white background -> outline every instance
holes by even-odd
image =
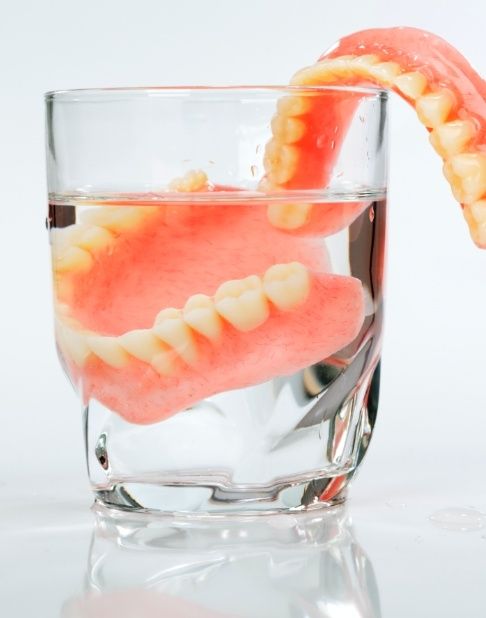
[[[486,74],[486,5],[478,0],[388,2],[381,0],[331,2],[327,0],[182,0],[12,1],[0,0],[0,178],[1,182],[0,291],[0,508],[12,515],[35,494],[72,498],[88,506],[90,501],[85,474],[78,403],[60,369],[54,352],[48,243],[44,223],[46,204],[43,132],[43,92],[52,89],[107,86],[198,84],[286,83],[295,70],[310,63],[343,34],[373,26],[410,25],[432,30],[459,48],[481,74]],[[382,393],[377,429],[366,463],[352,490],[351,508],[370,522],[386,503],[410,504],[409,519],[426,530],[428,514],[439,508],[472,506],[485,512],[486,428],[485,350],[486,346],[486,254],[473,246],[459,210],[442,175],[441,166],[413,112],[394,96],[392,103],[388,286]],[[393,607],[393,586],[387,566],[378,559],[378,581],[385,609]],[[464,593],[478,599],[479,592],[465,584]],[[437,585],[431,603],[442,593]],[[467,616],[481,615],[477,606]],[[484,556],[486,541],[478,539]],[[383,614],[396,618],[396,609]]]

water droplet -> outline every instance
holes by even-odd
[[[440,528],[452,531],[472,531],[482,529],[486,523],[484,516],[478,511],[468,508],[463,508],[453,507],[455,508],[442,509],[435,512],[429,518],[434,525]]]
[[[254,178],[258,173],[258,167],[256,165],[252,165],[250,169],[251,169],[251,173]]]

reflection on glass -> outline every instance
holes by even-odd
[[[203,520],[171,519],[150,520],[124,515],[114,516],[98,510],[89,557],[86,595],[66,601],[61,618],[229,618],[311,618],[316,617],[339,618],[377,618],[381,617],[377,586],[371,562],[355,540],[346,512],[340,508],[325,513],[245,518],[225,518],[216,523]]]

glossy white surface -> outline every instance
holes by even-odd
[[[85,593],[93,524],[86,481],[77,403],[54,357],[47,238],[43,224],[45,205],[42,92],[52,89],[90,86],[188,83],[285,83],[295,70],[313,60],[339,36],[364,27],[407,24],[435,30],[456,45],[484,75],[486,71],[484,43],[485,4],[476,0],[393,3],[386,0],[335,3],[313,0],[178,1],[122,0],[82,3],[71,0],[21,0],[4,7],[1,20],[0,175],[2,180],[1,237],[0,376],[0,614],[9,618],[57,618],[66,604]],[[382,396],[375,437],[362,471],[351,490],[349,510],[356,539],[373,567],[379,601],[373,605],[353,605],[353,578],[348,579],[348,607],[323,605],[308,590],[324,589],[313,562],[300,580],[303,567],[285,561],[285,575],[261,562],[266,586],[257,586],[251,572],[241,578],[223,565],[214,577],[241,597],[250,597],[265,612],[248,616],[282,617],[278,603],[290,602],[291,590],[280,587],[277,596],[272,583],[295,569],[298,596],[292,616],[346,618],[354,616],[476,618],[486,615],[486,527],[480,527],[486,510],[485,471],[486,397],[484,387],[485,352],[486,256],[471,245],[460,211],[442,177],[441,167],[413,113],[395,100],[392,111],[391,136],[392,146],[387,313]],[[470,519],[471,531],[445,530],[444,519],[457,528]],[[313,586],[305,586],[305,576],[313,578]],[[175,608],[162,615],[178,617]],[[238,616],[238,606],[225,608]]]

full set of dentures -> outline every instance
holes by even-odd
[[[341,349],[356,337],[364,320],[363,288],[357,279],[329,274],[325,256],[318,256],[311,237],[329,235],[347,226],[367,207],[369,203],[328,204],[318,208],[307,203],[269,205],[263,221],[255,211],[242,206],[241,220],[230,219],[246,230],[250,243],[261,241],[275,250],[261,249],[261,255],[247,256],[240,266],[228,266],[232,258],[222,254],[221,264],[209,263],[206,280],[193,274],[195,285],[206,285],[205,293],[188,294],[183,285],[175,307],[143,308],[135,304],[126,317],[113,317],[98,299],[89,298],[88,290],[96,284],[108,303],[115,302],[104,288],[114,291],[117,278],[124,277],[122,254],[142,245],[151,232],[189,216],[182,206],[133,206],[114,204],[84,211],[76,224],[52,231],[57,310],[57,340],[74,381],[80,382],[85,400],[94,397],[133,423],[155,422],[214,393],[252,384],[305,367]],[[486,247],[486,210],[485,83],[456,51],[440,39],[413,29],[372,30],[348,36],[314,65],[297,72],[291,83],[306,86],[326,84],[376,84],[394,90],[414,106],[419,119],[430,132],[430,142],[444,160],[444,172],[463,208],[473,239],[479,246]],[[281,99],[272,122],[272,140],[267,144],[264,161],[266,173],[259,186],[262,191],[325,187],[358,101],[337,91],[322,108],[317,97],[291,95]],[[226,217],[237,217],[239,211],[220,205],[205,209],[199,224],[201,237],[225,225]],[[204,172],[195,171],[173,182],[169,189],[178,192],[208,191],[208,181]],[[113,259],[113,285],[101,271]],[[225,281],[222,275],[232,269],[238,275]],[[132,328],[134,314],[140,318],[139,328]],[[316,124],[322,134],[316,145]],[[231,370],[235,362],[240,363],[237,372]]]

